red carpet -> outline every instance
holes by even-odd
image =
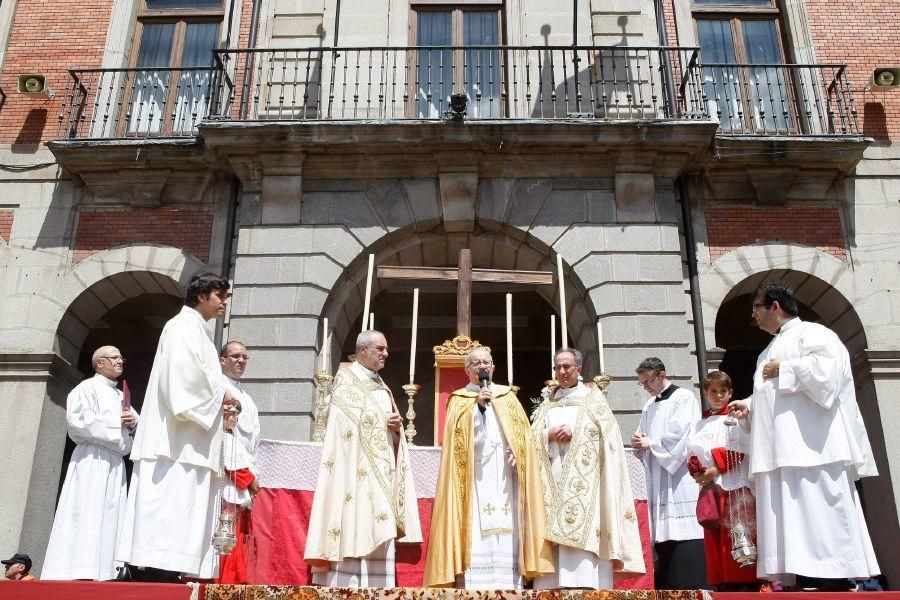
[[[0,599],[5,600],[156,600],[190,600],[191,588],[185,585],[175,584],[100,582],[28,581],[12,581],[0,580]]]
[[[461,594],[433,589],[410,595],[410,588],[398,588],[391,590],[358,590],[279,586],[229,586],[203,585],[199,596],[199,600],[264,600],[268,599],[331,600],[354,598],[374,600],[392,598],[473,598],[484,598],[518,600],[547,600],[698,600],[704,597],[714,600],[811,600],[853,600],[849,592],[786,593],[779,592],[772,596],[749,593],[711,593],[641,590],[602,592],[582,592],[578,591],[537,593],[529,591],[486,594]],[[0,600],[189,600],[192,589],[188,585],[103,582],[63,582],[49,581],[19,582],[0,580]],[[883,592],[875,597],[879,600],[900,600],[900,592]]]

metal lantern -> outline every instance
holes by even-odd
[[[217,526],[212,539],[212,544],[218,554],[223,555],[227,555],[233,550],[236,545],[237,541],[235,530],[236,522],[234,511],[225,506],[224,502],[219,512]]]
[[[729,503],[729,522],[732,546],[731,554],[736,563],[742,567],[753,566],[756,562],[758,553],[754,540],[752,528],[754,522],[750,507],[749,492],[746,488],[740,486],[736,489],[727,491]],[[735,426],[737,422],[731,413],[725,419],[724,424],[728,426],[726,436],[726,449],[733,449],[737,447],[736,440],[738,434]],[[726,471],[734,473],[740,468],[740,462],[735,456],[733,452],[725,452]]]

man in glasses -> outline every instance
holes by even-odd
[[[231,437],[226,437],[225,456],[225,466],[229,479],[225,501],[236,506],[228,508],[237,511],[236,532],[236,544],[230,553],[221,557],[218,583],[229,584],[245,584],[250,582],[247,571],[246,539],[250,534],[250,513],[253,499],[259,492],[259,484],[256,474],[256,452],[261,433],[257,408],[253,400],[240,384],[250,358],[246,347],[241,341],[229,341],[221,349],[219,358],[225,384],[232,395],[240,401],[241,409],[240,414],[231,416]],[[239,446],[232,449],[231,444]]]
[[[642,361],[636,369],[638,384],[651,397],[643,408],[639,428],[632,436],[631,445],[645,461],[649,512],[655,560],[655,588],[660,589],[703,589],[707,584],[703,529],[695,518],[699,487],[688,471],[687,460],[689,453],[686,442],[693,427],[701,418],[700,403],[693,393],[668,381],[664,364],[659,358],[651,357]]]
[[[93,353],[92,364],[95,374],[75,387],[67,397],[66,414],[68,435],[76,444],[67,469],[41,574],[44,580],[110,580],[116,576],[115,554],[117,539],[123,526],[127,494],[124,458],[131,450],[133,429],[139,416],[123,398],[123,392],[117,388],[117,381],[123,373],[124,359],[118,349],[112,346],[102,346]]]
[[[578,588],[583,589],[613,589],[613,573],[645,573],[639,530],[620,429],[603,393],[595,387],[591,389],[579,380],[583,361],[582,352],[572,348],[560,348],[554,355],[554,369],[557,385],[533,415],[532,431],[542,473],[547,520],[546,538],[554,543],[554,558],[558,569],[557,573],[535,578],[534,589]],[[583,510],[573,511],[566,508],[583,505]]]
[[[785,282],[775,281],[763,284],[756,290],[750,311],[759,328],[775,337],[758,357],[751,400],[731,402],[739,418],[751,417],[750,471],[756,487],[758,543],[757,575],[791,587],[848,590],[848,579],[866,579],[880,573],[855,486],[857,478],[878,475],[867,433],[858,407],[848,351],[835,333],[822,325],[801,320],[794,292]]]
[[[240,404],[223,381],[218,352],[212,340],[216,319],[225,315],[229,285],[228,280],[212,272],[193,276],[187,287],[185,303],[180,312],[166,323],[160,337],[142,408],[142,417],[136,433],[131,457],[134,465],[123,534],[117,548],[117,560],[131,564],[131,577],[147,581],[179,582],[181,573],[196,578],[215,578],[218,572],[218,560],[211,543],[215,519],[215,503],[224,431],[233,420],[226,419],[240,411]]]
[[[448,397],[441,459],[424,580],[426,587],[456,587],[468,589],[522,589],[523,580],[554,572],[551,544],[545,540],[545,512],[540,470],[537,461],[528,418],[511,388],[491,383],[494,365],[488,348],[478,347],[468,353],[464,364],[470,383]]]

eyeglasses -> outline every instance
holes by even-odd
[[[649,379],[643,381],[639,380],[638,379],[637,386],[645,388],[652,384],[657,378],[658,380],[659,374],[655,375]]]
[[[470,363],[470,366],[479,367],[488,367],[494,364],[491,360],[480,360],[478,361],[474,361]]]
[[[751,309],[753,313],[757,312],[760,308],[767,308],[772,305],[771,304],[759,303],[755,303],[751,305]]]
[[[239,354],[235,353],[237,354],[230,354],[226,355],[228,359],[229,358],[236,361],[237,360],[242,359],[245,361],[249,361],[250,357],[246,354]]]
[[[113,363],[118,362],[125,363],[126,359],[121,356],[115,355],[117,356],[100,356],[97,358],[102,359],[106,359]]]
[[[554,365],[554,370],[556,371],[560,370],[564,371],[568,371],[576,367],[578,365],[570,364],[561,364],[557,365]]]

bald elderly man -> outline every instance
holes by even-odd
[[[118,349],[112,346],[104,346],[93,352],[92,361],[95,375],[76,386],[68,396],[66,412],[68,435],[77,444],[68,466],[41,575],[43,580],[111,580],[117,575],[114,560],[117,539],[122,527],[126,501],[126,473],[123,457],[131,452],[133,430],[139,416],[131,407],[123,404],[123,393],[117,387],[117,381],[123,373],[124,359]]]

